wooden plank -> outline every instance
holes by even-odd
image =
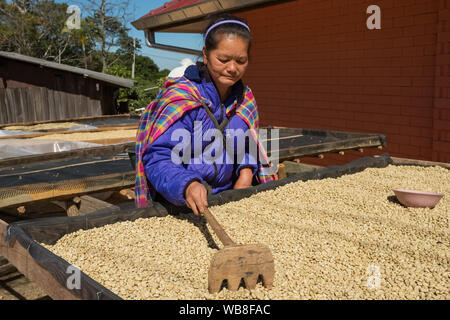
[[[89,148],[78,149],[67,151],[35,155],[26,156],[11,158],[0,160],[0,167],[7,167],[26,164],[31,163],[40,162],[63,159],[82,158],[88,158],[98,156],[104,156],[113,155],[125,152],[126,149],[135,146],[135,142],[125,142],[127,143],[122,143]]]
[[[86,195],[82,196],[80,196],[81,202],[78,215],[83,215],[91,213],[101,209],[107,208],[112,209],[121,209],[117,206],[112,204],[90,196]]]
[[[46,118],[42,120],[54,120],[54,115],[51,114],[51,111],[49,107],[49,99],[53,99],[51,97],[51,93],[50,93],[48,88],[42,88],[42,104],[43,108],[45,111],[45,116]]]
[[[311,165],[293,162],[294,161],[285,161],[282,163],[284,166],[288,176],[295,174],[314,171],[322,167],[319,166]]]
[[[69,101],[66,93],[62,92],[59,92],[60,97],[61,109],[61,119],[70,118],[70,110]]]
[[[438,166],[450,169],[450,163],[445,163],[428,161],[413,159],[403,158],[391,157],[392,161],[393,159],[393,164],[398,165],[409,165],[428,166]]]
[[[48,89],[48,96],[49,108],[51,115],[51,117],[49,121],[54,122],[59,120],[58,116],[57,107],[55,99],[55,91],[51,89]]]
[[[105,120],[109,119],[126,118],[132,118],[137,120],[141,117],[135,115],[125,114],[121,114],[119,115],[107,115],[91,116],[87,117],[69,118],[61,119],[53,121],[51,120],[40,121],[22,122],[18,122],[14,123],[10,122],[5,126],[23,126],[41,124],[51,123],[66,122],[88,121],[91,120]],[[7,89],[10,90],[12,89]]]
[[[55,112],[55,117],[56,121],[54,122],[60,122],[65,121],[67,120],[62,120],[61,104],[61,100],[60,93],[57,91],[52,91],[53,95],[54,104]],[[39,123],[34,123],[37,124],[41,124]],[[48,122],[44,122],[42,123],[46,123]]]
[[[307,156],[313,156],[322,154],[327,153],[332,153],[344,150],[351,150],[361,148],[371,148],[380,146],[381,142],[378,136],[366,136],[368,137],[355,138],[323,143],[300,146],[296,147],[295,144],[291,147],[279,149],[279,158],[285,160],[292,160],[296,158]]]
[[[5,95],[6,89],[0,88],[0,124],[4,124],[8,123],[7,115],[6,108],[7,110],[5,99]]]
[[[108,145],[120,143],[129,142],[134,142],[136,141],[136,137],[132,136],[134,137],[124,138],[107,139],[91,140],[83,140],[82,142],[96,143],[97,144]]]
[[[52,120],[52,119],[48,105],[49,105],[48,101],[49,97],[48,90],[47,88],[40,88],[40,99],[39,101],[41,110],[43,111],[41,120]],[[36,120],[40,118],[38,117],[36,117]]]
[[[82,116],[82,113],[79,112],[81,111],[77,108],[79,104],[79,95],[71,93],[72,94],[68,94],[68,98],[70,102],[70,111],[69,116],[72,117],[78,117]]]
[[[34,121],[46,119],[44,118],[43,107],[41,101],[41,88],[28,88],[26,92],[28,111],[26,111],[30,113],[30,117],[26,120],[29,121]]]
[[[8,264],[1,266],[0,267],[0,277],[2,277],[8,275],[12,273],[17,272],[17,268],[12,265],[13,264],[8,263]]]
[[[1,203],[0,207],[7,207],[24,205],[35,201],[46,200],[56,200],[85,195],[95,193],[108,191],[121,190],[125,188],[129,188],[135,185],[135,171],[129,171],[124,173],[110,174],[106,175],[61,181],[53,184],[43,183],[28,185],[23,185],[17,188],[4,188],[0,189]]]
[[[68,289],[62,285],[45,269],[40,265],[31,257],[26,249],[17,241],[13,241],[9,244],[5,242],[8,224],[2,220],[0,220],[0,255],[4,256],[20,272],[30,280],[34,282],[53,299],[62,300],[81,300]]]
[[[26,101],[24,101],[23,97],[24,89],[27,90],[27,88],[19,88],[15,90],[16,96],[16,102],[17,110],[20,110],[20,121],[31,121],[35,119],[28,119],[28,116],[27,111],[28,113]]]
[[[42,132],[31,134],[17,135],[13,137],[16,139],[26,139],[55,134],[65,134],[82,133],[97,132],[110,131],[114,131],[120,129],[120,130],[137,129],[137,124],[135,125],[126,125],[120,126],[104,127],[93,129],[81,130],[73,131],[69,131],[66,129],[57,130],[53,131]],[[0,139],[9,139],[12,137],[5,136],[1,136]]]
[[[21,120],[18,120],[16,112],[15,101],[14,89],[7,89],[6,92],[6,100],[8,115],[11,122],[18,122]]]
[[[81,112],[80,116],[89,116],[90,114],[89,112],[88,99],[86,96],[80,95],[79,96],[80,112]]]

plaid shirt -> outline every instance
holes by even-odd
[[[185,112],[201,106],[201,95],[193,83],[185,77],[178,78],[168,78],[164,85],[164,89],[160,91],[155,99],[147,107],[140,119],[137,132],[136,143],[136,177],[135,194],[136,198],[135,202],[137,207],[148,207],[151,203],[150,188],[146,177],[142,158],[148,146],[160,136],[176,121],[182,117]],[[259,168],[258,179],[261,184],[276,179],[275,175],[263,175],[263,168],[268,166],[269,161],[258,136],[258,113],[255,99],[250,89],[246,86],[242,103],[236,108],[236,115],[243,119],[248,126],[254,139],[257,144],[260,155],[264,162],[258,164]],[[227,115],[236,107],[237,101],[225,110]]]

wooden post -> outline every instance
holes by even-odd
[[[287,177],[286,168],[284,164],[279,164],[278,167],[278,179],[281,180]]]

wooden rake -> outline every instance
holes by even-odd
[[[208,278],[208,288],[210,293],[215,293],[220,291],[223,281],[227,279],[228,289],[235,292],[239,287],[243,278],[247,290],[256,288],[259,277],[262,277],[263,285],[267,288],[272,289],[275,270],[274,267],[274,260],[270,250],[267,246],[260,244],[238,245],[232,240],[207,208],[203,214],[210,225],[224,246],[224,248],[218,251],[214,256],[211,262]]]

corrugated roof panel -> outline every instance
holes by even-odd
[[[23,55],[12,52],[8,52],[0,51],[0,57],[34,64],[54,69],[70,72],[78,74],[118,86],[130,88],[134,85],[134,81],[102,73],[63,64],[61,64],[33,57]]]
[[[186,13],[185,15],[184,10],[179,10],[175,11],[168,13],[168,16],[174,21],[182,20],[187,18]]]
[[[152,10],[146,15],[143,17],[153,16],[168,12],[169,12],[176,9],[194,4],[205,0],[173,0],[168,2],[167,2],[162,6],[156,9]]]
[[[286,1],[295,1],[293,0],[205,0],[201,1],[193,0],[178,0],[166,3],[163,7],[153,10],[147,15],[133,22],[132,25],[139,30],[151,30],[157,32],[167,32],[167,30],[176,27],[177,30],[182,30],[177,26],[191,24],[197,20],[205,17],[210,14],[225,12],[230,12],[265,4],[274,4]]]
[[[213,13],[224,10],[223,9],[221,5],[220,5],[218,1],[210,1],[199,5],[200,10],[205,14]]]
[[[199,16],[203,14],[203,13],[200,8],[200,6],[191,6],[193,7],[188,7],[183,9],[184,13],[187,17],[194,16]]]

